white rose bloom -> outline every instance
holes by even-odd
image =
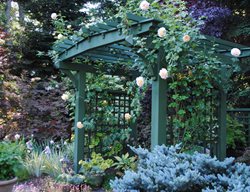
[[[57,39],[59,39],[59,40],[64,38],[65,37],[61,34],[58,34]]]
[[[19,140],[21,136],[18,134],[17,134],[13,137],[15,137],[15,140]]]
[[[192,38],[188,35],[184,35],[183,38],[184,43],[185,42],[189,42],[191,39]]]
[[[168,71],[164,68],[162,68],[159,73],[160,77],[163,79],[167,79],[168,77]]]
[[[165,37],[166,36],[166,32],[167,32],[165,28],[163,27],[162,27],[158,29],[158,36],[161,37]]]
[[[232,50],[231,48],[231,55],[236,56],[234,57],[239,57],[241,55],[241,51],[237,48],[233,48]]]
[[[150,3],[149,3],[145,0],[141,2],[139,7],[140,7],[141,10],[145,11],[149,9],[150,5]]]
[[[126,113],[125,116],[125,120],[128,121],[131,119],[131,115],[128,113]]]
[[[71,29],[72,26],[71,25],[67,25],[67,29]]]
[[[69,99],[69,95],[64,93],[61,97],[63,99],[61,100],[67,101]]]
[[[137,77],[136,80],[136,84],[140,87],[142,87],[144,84],[144,79],[141,75],[140,77]]]
[[[82,123],[83,122],[78,121],[80,122],[77,122],[77,128],[82,129],[84,127]]]
[[[56,13],[52,13],[51,16],[51,17],[54,21],[57,17],[57,14]]]

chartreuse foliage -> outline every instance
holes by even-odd
[[[176,192],[179,191],[183,192],[196,191],[205,191],[209,192],[214,191],[250,191],[250,167],[243,164],[233,163],[234,159],[232,158],[228,158],[221,162],[216,159],[204,154],[195,153],[194,155],[191,155],[183,153],[177,153],[180,146],[176,145],[176,146],[167,147],[163,146],[156,146],[152,152],[142,148],[131,148],[139,157],[139,163],[136,171],[126,171],[124,177],[119,179],[117,178],[113,181],[111,181],[111,185],[114,191],[124,192],[127,191],[149,191],[147,192],[160,191]]]
[[[110,168],[113,164],[113,160],[111,159],[106,159],[105,161],[101,155],[101,154],[92,153],[90,161],[85,161],[81,160],[79,163],[81,166],[81,172],[88,175],[89,174],[103,174],[106,169]]]

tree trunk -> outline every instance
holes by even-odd
[[[11,4],[12,0],[6,0],[6,29],[8,33],[10,27],[11,13]]]
[[[21,1],[22,2],[18,2],[19,12],[19,22],[21,26],[24,26],[25,23],[24,18],[25,17],[24,12],[24,6],[25,2]]]

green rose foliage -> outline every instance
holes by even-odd
[[[134,42],[134,50],[139,56],[143,57],[143,62],[136,60],[132,63],[128,63],[120,65],[103,64],[102,62],[92,62],[99,72],[112,70],[117,66],[126,69],[139,69],[146,82],[142,88],[135,87],[135,82],[126,84],[130,87],[126,90],[134,96],[132,103],[134,109],[132,113],[133,118],[139,115],[141,109],[140,102],[144,95],[147,85],[156,78],[160,78],[158,74],[160,72],[155,69],[155,64],[160,61],[168,71],[168,78],[167,80],[170,98],[168,98],[168,109],[171,113],[174,133],[171,137],[171,143],[178,143],[184,141],[183,147],[187,143],[198,143],[196,140],[213,139],[216,127],[216,119],[207,117],[207,114],[215,109],[216,104],[212,102],[207,106],[208,100],[212,100],[216,98],[215,94],[212,90],[219,87],[223,84],[223,89],[229,89],[228,80],[231,74],[238,69],[237,65],[232,66],[222,62],[222,58],[215,53],[216,43],[209,48],[202,43],[205,37],[199,31],[199,27],[203,24],[202,20],[195,20],[188,14],[185,2],[181,0],[167,0],[161,3],[157,1],[150,0],[148,8],[143,10],[141,7],[142,0],[128,0],[124,7],[120,7],[120,11],[115,16],[120,22],[123,34],[127,35],[128,42]],[[141,36],[133,36],[129,29],[133,22],[126,16],[130,13],[147,18],[153,18],[160,22],[155,24],[150,32]],[[64,37],[73,40],[78,36],[83,37],[90,36],[82,30],[67,32],[65,22],[62,17],[55,21],[55,25],[57,28],[56,33],[63,33]],[[55,51],[50,54],[56,60],[57,54]],[[89,64],[90,60],[84,59],[79,62],[85,62]],[[93,147],[98,141],[97,137],[93,142]],[[164,56],[159,59],[159,53]]]
[[[125,34],[129,34],[129,28],[132,23],[127,17],[127,13],[130,13],[148,18],[154,18],[163,22],[153,28],[149,34],[142,37],[133,37],[136,44],[138,54],[145,57],[144,63],[136,63],[129,66],[132,68],[139,68],[143,76],[149,78],[153,76],[158,76],[159,71],[152,72],[156,63],[159,62],[158,56],[159,52],[164,52],[165,57],[160,60],[169,73],[169,78],[167,78],[169,98],[165,98],[168,100],[168,114],[171,115],[172,123],[172,133],[168,139],[172,145],[183,141],[183,148],[199,143],[199,141],[212,140],[216,139],[216,118],[213,117],[212,113],[217,106],[216,101],[218,92],[214,91],[223,84],[223,89],[229,89],[229,77],[233,72],[238,70],[238,65],[231,66],[222,62],[221,57],[215,53],[216,43],[209,48],[204,46],[202,42],[205,38],[199,31],[199,27],[203,24],[202,20],[196,20],[190,17],[187,11],[186,5],[184,1],[178,0],[171,1],[167,0],[162,3],[155,1],[148,1],[149,5],[148,9],[142,11],[140,4],[143,2],[139,0],[137,1],[127,1],[126,7],[121,8],[116,18],[122,18],[122,24]],[[159,32],[163,27],[166,29],[163,33]],[[137,101],[143,97],[138,97],[134,97]]]

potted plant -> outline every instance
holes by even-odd
[[[103,181],[103,178],[105,174],[105,171],[113,165],[113,160],[109,159],[104,160],[102,156],[101,155],[101,154],[92,153],[91,158],[90,160],[86,161],[81,160],[79,163],[81,166],[80,173],[84,174],[86,183],[89,184],[94,187],[100,187]]]
[[[1,167],[0,176],[0,192],[11,192],[14,185],[17,181],[17,179],[18,171],[21,166],[19,158],[24,154],[24,150],[23,152],[21,144],[20,147],[17,142],[4,141],[0,141],[0,169]]]

